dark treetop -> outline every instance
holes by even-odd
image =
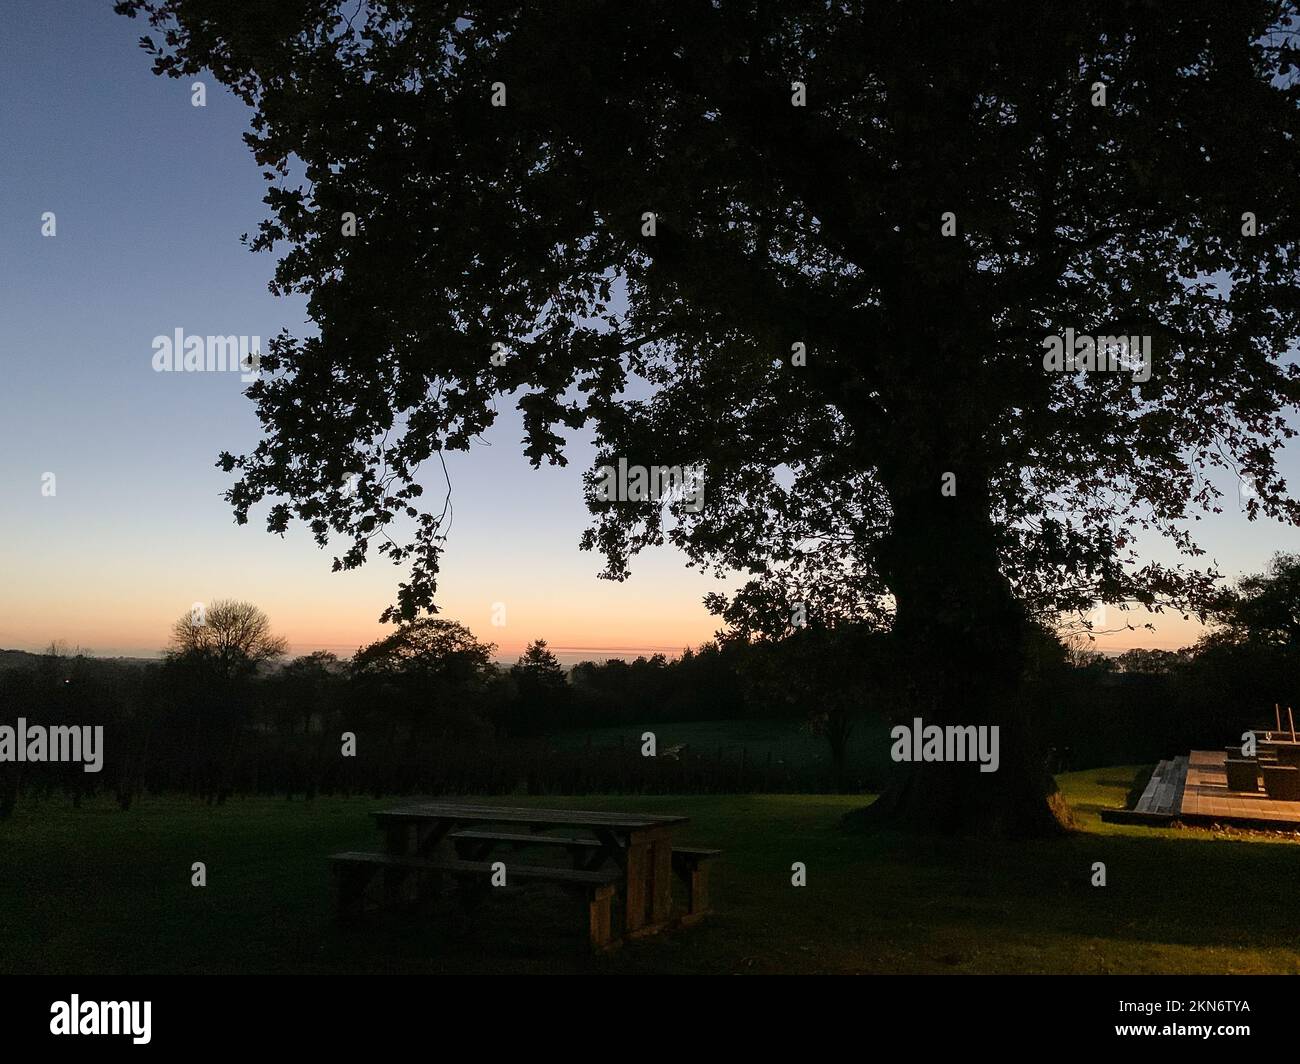
[[[1000,571],[1032,611],[1086,608],[1095,599],[1202,603],[1207,581],[1136,557],[1134,533],[1154,529],[1195,555],[1184,519],[1220,503],[1207,469],[1237,470],[1257,489],[1249,509],[1300,520],[1273,463],[1298,386],[1284,353],[1297,332],[1300,154],[1290,5],[1272,3],[818,4],[560,2],[539,4],[221,0],[125,0],[119,10],[149,15],[157,71],[187,78],[207,67],[257,110],[249,142],[273,182],[255,248],[280,250],[275,288],[306,292],[319,336],[277,337],[251,390],[266,434],[251,455],[221,457],[241,477],[229,495],[241,522],[265,498],[274,532],[300,517],[324,544],[331,530],[352,540],[338,567],[361,565],[372,542],[395,561],[415,562],[394,611],[408,617],[432,604],[444,526],[442,506],[421,509],[418,470],[445,449],[468,448],[507,396],[524,410],[531,461],[562,462],[565,430],[594,431],[600,459],[704,468],[708,503],[697,515],[674,505],[589,502],[595,518],[583,546],[602,550],[616,579],[639,548],[669,536],[697,563],[752,573],[754,584],[729,606],[735,622],[780,627],[791,597],[814,603],[823,615],[878,616],[905,560],[894,546],[952,471],[964,523],[986,524]],[[1152,375],[1045,371],[1042,340],[1069,327],[1082,334],[1152,336]],[[806,344],[806,366],[791,365],[792,344]],[[356,214],[356,236],[343,236],[344,212]]]

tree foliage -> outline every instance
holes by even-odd
[[[356,653],[352,661],[353,673],[359,676],[420,676],[455,684],[479,680],[492,670],[491,654],[496,650],[495,644],[480,642],[467,627],[458,622],[439,618],[423,618],[402,625]]]
[[[1020,697],[1030,620],[1113,602],[1207,610],[1216,574],[1202,565],[1190,522],[1218,509],[1232,477],[1248,484],[1247,513],[1300,522],[1275,460],[1300,397],[1300,374],[1289,353],[1300,326],[1300,118],[1294,7],[1288,2],[1094,0],[1025,7],[1000,2],[863,4],[566,0],[552,4],[321,0],[119,0],[117,10],[149,17],[155,71],[178,78],[209,71],[254,109],[249,144],[272,182],[253,248],[278,253],[273,290],[306,295],[315,333],[276,336],[251,389],[264,437],[249,454],[222,453],[239,522],[265,501],[270,531],[302,519],[322,545],[342,536],[341,570],[363,564],[371,547],[411,569],[386,617],[409,619],[433,609],[448,509],[420,501],[445,451],[469,448],[508,399],[521,409],[529,460],[564,464],[568,436],[589,433],[598,452],[585,486],[592,522],[581,544],[604,555],[606,577],[623,580],[640,549],[671,541],[696,565],[749,583],[709,604],[734,626],[782,632],[794,601],[820,619],[892,624],[915,702],[937,719],[1001,720],[1004,767],[986,779],[942,765],[910,789],[912,821],[1039,833],[1046,777]],[[617,460],[701,470],[707,503],[602,498],[596,468]],[[1043,355],[1052,338],[1132,336],[1151,351],[1151,373],[1059,371]],[[1163,537],[1183,555],[1169,566],[1138,549]]]
[[[1221,596],[1212,615],[1217,627],[1210,637],[1211,641],[1221,640],[1234,643],[1255,642],[1300,652],[1300,555],[1279,553],[1274,556],[1265,572],[1246,576]]]
[[[273,633],[270,620],[260,608],[251,603],[233,600],[219,600],[206,605],[201,618],[191,611],[184,614],[173,623],[167,657],[172,661],[214,670],[221,677],[231,679],[250,674],[263,665],[283,656],[287,649],[287,640]]]
[[[444,450],[465,448],[494,421],[496,397],[514,396],[524,413],[531,461],[563,462],[564,430],[594,431],[601,457],[703,465],[709,492],[704,511],[596,503],[587,545],[605,552],[609,576],[626,576],[629,555],[668,536],[693,558],[854,614],[885,608],[879,565],[900,506],[936,491],[944,470],[993,522],[999,562],[1023,599],[1044,610],[1084,608],[1097,598],[1203,605],[1207,580],[1139,558],[1137,532],[1163,533],[1195,556],[1183,520],[1219,502],[1207,469],[1226,468],[1256,485],[1251,511],[1300,518],[1273,460],[1298,388],[1285,350],[1296,333],[1297,103],[1289,4],[1269,3],[1003,5],[639,4],[475,4],[126,0],[118,9],[150,16],[158,72],[187,77],[207,68],[257,110],[249,143],[274,182],[254,248],[280,250],[275,289],[306,293],[319,336],[277,338],[252,393],[267,436],[251,454],[221,460],[241,477],[230,496],[241,521],[264,498],[274,532],[301,517],[324,543],[331,530],[352,539],[338,566],[361,565],[370,547],[415,566],[395,611],[407,618],[434,602],[442,512],[419,510],[420,467]],[[1156,372],[1137,386],[1124,374],[1052,374],[1042,368],[1040,340],[1069,327],[1096,334],[1151,333]],[[808,106],[791,106],[791,81],[807,85]],[[343,211],[360,219],[357,237],[341,236]],[[940,236],[942,212],[956,214],[957,237]],[[793,342],[807,345],[807,367],[789,365]],[[1258,216],[1258,235],[1242,236],[1244,211]],[[657,213],[656,236],[642,236],[643,212]],[[506,86],[507,106],[489,105],[495,82]],[[488,359],[497,341],[510,353],[499,368]],[[1093,106],[1094,84],[1108,86],[1106,106]]]

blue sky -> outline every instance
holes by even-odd
[[[189,81],[156,78],[137,42],[146,24],[113,15],[108,0],[8,0],[0,46],[0,308],[0,495],[5,501],[0,537],[0,647],[36,649],[58,638],[103,653],[149,654],[161,648],[170,622],[197,601],[239,596],[261,604],[298,652],[324,647],[346,653],[379,634],[376,618],[390,600],[401,572],[378,558],[358,573],[330,574],[330,558],[298,530],[279,540],[254,523],[239,529],[220,495],[230,481],[212,465],[219,450],[246,451],[256,444],[259,429],[237,374],[159,374],[151,366],[153,336],[172,333],[271,336],[281,328],[308,331],[302,301],[268,294],[272,257],[250,254],[238,240],[262,218],[264,181],[241,139],[249,113],[208,78],[206,108],[192,107]],[[442,586],[443,609],[512,656],[531,638],[546,637],[569,658],[679,648],[708,638],[716,625],[699,600],[716,585],[667,549],[646,554],[623,585],[596,580],[600,559],[575,547],[587,520],[578,485],[589,451],[579,447],[568,469],[532,471],[520,454],[518,417],[508,411],[482,450],[450,458],[456,514]],[[1230,575],[1260,568],[1275,549],[1300,549],[1300,532],[1273,524],[1248,524],[1234,510],[1202,523],[1201,542]],[[1128,645],[1180,646],[1192,630],[1163,624],[1156,636],[1124,637]],[[488,620],[496,602],[506,603],[507,624],[495,629]],[[56,213],[57,236],[41,236],[42,213]],[[44,473],[56,474],[56,495],[40,493]],[[1300,477],[1294,448],[1283,465],[1293,481]]]
[[[6,5],[6,28],[0,38],[0,133],[8,149],[0,158],[0,354],[5,370],[0,395],[0,489],[8,502],[2,532],[7,572],[0,590],[0,646],[32,649],[58,638],[104,653],[151,653],[164,643],[168,623],[195,602],[236,595],[259,603],[298,651],[324,645],[345,653],[380,633],[376,620],[402,573],[378,558],[356,574],[330,574],[330,558],[298,530],[280,540],[253,523],[238,529],[220,495],[230,480],[212,466],[218,450],[246,451],[257,442],[258,425],[236,374],[158,374],[150,366],[153,336],[170,333],[271,336],[281,328],[308,331],[302,300],[269,295],[272,256],[250,254],[238,240],[263,217],[263,177],[242,142],[248,111],[207,78],[207,107],[192,107],[189,81],[156,78],[137,42],[145,25],[111,14],[111,4],[81,0],[59,5],[21,0]],[[699,601],[714,585],[666,550],[648,555],[627,584],[595,580],[600,560],[575,548],[586,521],[579,480],[587,449],[566,470],[532,470],[519,453],[519,419],[507,406],[485,449],[450,458],[456,513],[442,587],[444,610],[511,654],[533,637],[577,651],[677,650],[707,638],[716,626]],[[57,236],[41,237],[41,216],[56,214]],[[41,475],[54,472],[56,496],[41,496]],[[505,627],[489,624],[496,602],[507,605]]]

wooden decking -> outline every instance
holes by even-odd
[[[1209,751],[1192,751],[1181,801],[1180,819],[1192,823],[1218,822],[1248,827],[1289,830],[1300,829],[1300,802],[1271,799],[1261,788],[1254,793],[1229,791],[1224,764],[1227,755],[1223,752]]]
[[[1107,822],[1162,826],[1177,821],[1193,824],[1220,824],[1267,830],[1300,831],[1300,801],[1283,801],[1270,798],[1261,787],[1252,793],[1228,790],[1225,767],[1226,753],[1214,751],[1192,751],[1189,755],[1160,762],[1134,808],[1102,810],[1101,819]]]
[[[1159,762],[1133,810],[1106,810],[1101,813],[1102,819],[1108,822],[1143,824],[1153,826],[1166,825],[1177,819],[1181,811],[1186,781],[1189,769],[1189,757],[1182,756]],[[1226,787],[1226,776],[1223,782]]]

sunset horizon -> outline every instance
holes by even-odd
[[[671,659],[714,640],[720,622],[702,610],[704,633],[673,641],[667,637],[660,641],[605,643],[592,639],[555,637],[548,633],[544,622],[526,635],[506,637],[493,627],[489,616],[478,622],[447,609],[436,616],[466,625],[478,637],[497,646],[493,659],[502,664],[514,662],[533,641],[542,639],[566,667],[583,660],[630,659],[661,654]],[[81,653],[94,657],[161,659],[166,653],[171,625],[194,605],[189,602],[158,626],[157,641],[109,642],[94,639],[95,627],[68,630],[76,634],[54,631],[46,636],[25,639],[7,629],[0,630],[0,649],[39,654],[54,644],[63,652]],[[1113,630],[1097,623],[1091,637],[1082,627],[1062,628],[1063,634],[1076,636],[1079,646],[1112,656],[1134,649],[1175,651],[1191,647],[1213,627],[1167,615],[1151,617],[1157,629]],[[372,629],[352,640],[331,638],[332,632],[315,639],[277,621],[274,611],[266,610],[273,626],[289,642],[286,660],[320,651],[330,652],[345,660],[356,651],[392,632],[394,625],[375,622]]]
[[[187,86],[152,76],[137,54],[138,26],[88,3],[84,20],[60,30],[60,61],[44,62],[46,24],[37,12],[14,26],[5,44],[15,107],[9,124],[29,145],[32,165],[12,175],[0,219],[25,255],[4,257],[0,275],[12,297],[0,311],[8,376],[0,407],[14,445],[0,455],[0,486],[7,498],[5,550],[22,561],[0,587],[0,646],[34,651],[57,639],[107,655],[145,656],[162,650],[171,622],[197,600],[237,597],[259,605],[297,652],[356,649],[383,634],[378,619],[407,571],[375,555],[361,569],[331,574],[332,549],[322,551],[300,525],[280,537],[265,534],[265,505],[238,527],[223,496],[235,479],[215,467],[219,451],[246,452],[258,442],[258,424],[240,372],[158,371],[159,349],[184,347],[184,337],[260,339],[262,348],[283,329],[301,330],[307,318],[304,299],[267,292],[272,263],[239,243],[258,220],[264,180],[241,140],[250,111],[223,87],[211,84],[202,107],[192,106]],[[437,599],[442,616],[456,618],[509,657],[535,639],[603,654],[700,645],[723,624],[702,605],[706,592],[733,592],[745,574],[718,579],[686,566],[684,555],[667,545],[634,558],[626,582],[600,580],[601,556],[575,549],[591,518],[582,499],[582,474],[596,454],[588,434],[568,432],[568,465],[532,468],[519,447],[525,428],[519,410],[503,402],[494,425],[466,452],[446,452],[447,473],[432,459],[420,470],[427,497],[453,505]],[[1207,515],[1192,528],[1227,582],[1264,569],[1275,551],[1300,551],[1300,529],[1265,519],[1246,521],[1240,484],[1216,472],[1209,477],[1224,493],[1220,513]],[[1095,645],[1108,652],[1138,647],[1174,649],[1194,643],[1201,629],[1168,613],[1155,618],[1156,630],[1099,634]],[[88,183],[62,165],[62,145],[75,143],[95,159],[102,181]],[[1182,560],[1167,542],[1145,540],[1142,561],[1173,565]],[[1278,456],[1281,472],[1300,482],[1300,449],[1293,444]],[[44,360],[19,358],[20,351],[57,351],[60,372],[46,373]],[[42,235],[41,213],[54,210],[57,236]],[[506,625],[492,624],[495,602],[505,605]]]

